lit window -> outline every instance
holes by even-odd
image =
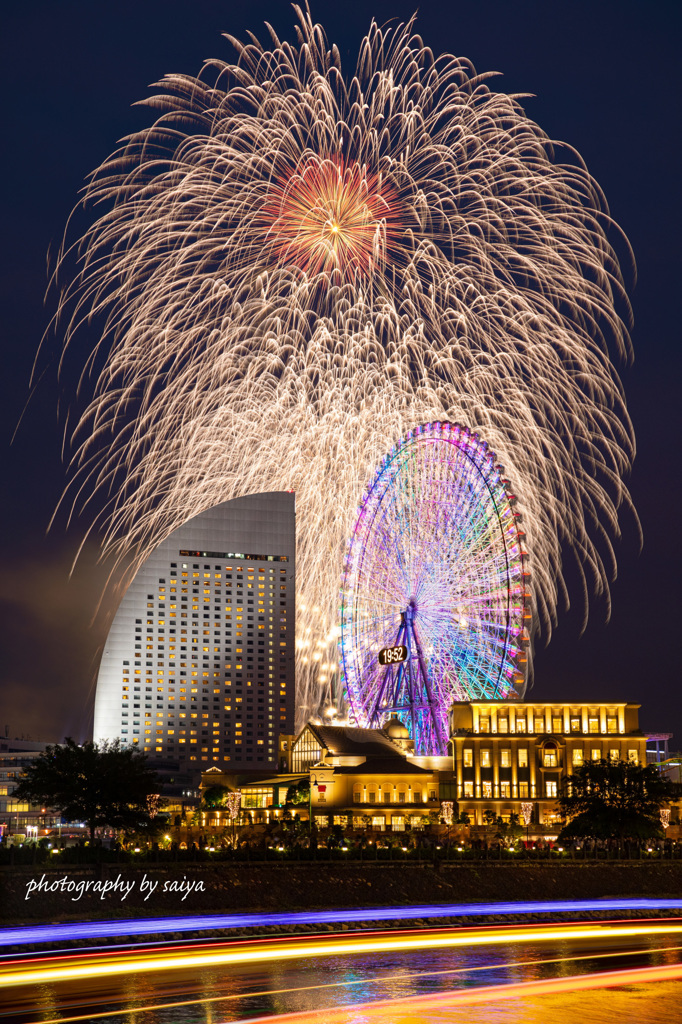
[[[581,719],[578,717],[570,717],[570,728],[571,732],[575,732],[576,733],[581,731]]]
[[[599,733],[599,719],[596,717],[588,717],[588,729],[589,733]]]
[[[491,761],[491,753],[489,749],[482,749],[480,752],[480,763],[481,767],[490,767]]]
[[[464,797],[473,798],[474,792],[473,793],[474,787],[473,781],[468,781],[464,783]]]
[[[492,798],[492,783],[489,781],[484,781],[482,784],[482,794],[483,798]]]
[[[510,798],[510,781],[500,781],[500,794],[501,798]]]
[[[617,717],[609,716],[607,719],[607,732],[615,735],[618,731],[618,722]]]
[[[635,749],[629,749],[627,758],[629,762],[636,764],[639,762],[638,751]]]
[[[499,717],[498,720],[498,729],[499,733],[505,734],[509,732],[509,721],[507,717]]]
[[[473,750],[469,748],[465,748],[463,751],[463,767],[473,767]]]
[[[583,764],[583,749],[574,749],[572,753],[572,760],[573,766],[579,766]]]
[[[481,716],[479,719],[479,731],[482,733],[490,733],[490,718],[487,716]]]
[[[503,767],[507,767],[511,766],[511,749],[501,749],[500,752],[500,765]]]
[[[591,752],[590,755],[592,760],[600,760],[602,753],[601,748],[591,748]]]
[[[557,782],[553,780],[547,780],[545,785],[546,789],[546,798],[557,798]]]
[[[552,716],[552,732],[557,735],[563,731],[563,721],[561,717],[556,717]]]
[[[518,767],[528,767],[528,752],[527,748],[520,748],[518,751]]]

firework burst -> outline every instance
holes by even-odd
[[[387,248],[399,257],[400,248],[397,242],[401,220],[394,190],[381,184],[377,177],[355,163],[345,167],[342,156],[310,159],[280,181],[273,181],[263,211],[262,224],[267,241],[267,258],[273,265],[290,264],[309,276],[333,275],[340,280],[366,280],[385,266]]]
[[[169,75],[148,105],[157,115],[151,127],[132,136],[93,174],[83,201],[99,213],[78,243],[62,251],[59,282],[77,256],[77,270],[62,289],[58,320],[67,344],[85,321],[99,324],[101,339],[92,355],[103,367],[76,433],[74,486],[107,495],[102,514],[109,550],[141,559],[176,526],[218,502],[252,492],[293,488],[297,496],[301,606],[316,607],[318,639],[310,649],[299,647],[298,706],[304,718],[329,694],[344,548],[368,477],[392,443],[418,423],[449,419],[479,431],[505,466],[523,515],[532,572],[535,623],[549,633],[562,592],[562,548],[574,551],[587,591],[605,592],[616,567],[609,539],[618,533],[619,507],[630,500],[622,482],[634,454],[633,436],[612,356],[629,356],[628,304],[611,238],[624,241],[608,215],[602,193],[574,152],[556,147],[524,113],[517,97],[494,92],[465,59],[433,55],[409,25],[388,31],[371,25],[353,76],[343,77],[338,51],[299,9],[298,43],[238,43],[234,62],[209,61],[198,76]]]

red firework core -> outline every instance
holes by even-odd
[[[277,263],[293,264],[311,276],[339,269],[345,277],[366,276],[376,267],[385,263],[389,250],[396,250],[400,215],[397,193],[392,186],[356,163],[347,164],[339,157],[311,157],[285,176],[272,181],[264,211],[268,224],[267,236]]]

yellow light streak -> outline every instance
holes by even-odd
[[[0,988],[45,984],[89,978],[104,978],[127,975],[132,969],[157,972],[271,962],[275,958],[279,961],[289,961],[303,958],[356,953],[407,952],[419,949],[449,948],[453,949],[534,942],[606,940],[669,934],[682,934],[682,924],[613,926],[607,925],[556,926],[550,927],[494,929],[473,934],[469,931],[419,932],[396,935],[343,937],[275,943],[271,941],[235,944],[199,953],[185,950],[161,954],[157,952],[127,954],[97,959],[88,957],[74,965],[72,957],[55,962],[48,967],[24,965],[18,970],[13,966],[0,970]]]
[[[88,1021],[126,1014],[130,1014],[215,1003],[317,991],[371,984],[380,985],[397,981],[404,982],[427,977],[432,978],[450,975],[471,974],[493,970],[543,966],[559,963],[593,960],[598,956],[599,960],[641,955],[642,949],[633,950],[564,957],[490,964],[436,971],[418,972],[407,972],[391,975],[379,975],[346,981],[309,986],[302,986],[280,989],[242,992],[234,994],[187,1000],[140,1005],[131,1008],[123,1007],[107,1011],[59,1018],[61,1024],[75,1024],[80,1021]],[[682,947],[669,946],[646,950],[646,954],[679,952]]]

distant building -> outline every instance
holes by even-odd
[[[28,740],[15,740],[4,738],[0,740],[0,835],[4,841],[10,836],[19,837],[24,836],[29,839],[41,837],[52,827],[56,827],[61,821],[61,816],[49,808],[31,806],[28,802],[16,800],[13,795],[21,775],[48,746],[48,742]]]
[[[669,758],[669,752],[668,748],[669,742],[672,737],[673,733],[647,733],[646,738],[646,751],[647,763],[652,763],[659,764],[665,761]]]
[[[532,810],[534,825],[540,826],[540,834],[559,830],[560,822],[556,802],[564,778],[587,760],[603,759],[627,760],[646,765],[646,737],[639,727],[639,703],[543,703],[511,701],[471,701],[453,704],[450,717],[450,745],[456,777],[456,797],[460,813],[466,812],[473,824],[483,825],[486,810],[508,820],[512,812],[522,817],[522,803]]]
[[[95,702],[94,740],[117,739],[159,760],[200,769],[212,763],[230,770],[276,770],[280,731],[292,733],[294,720],[295,516],[293,492],[273,492],[242,497],[207,510],[174,531],[148,557],[129,586],[111,626],[100,665]]]

